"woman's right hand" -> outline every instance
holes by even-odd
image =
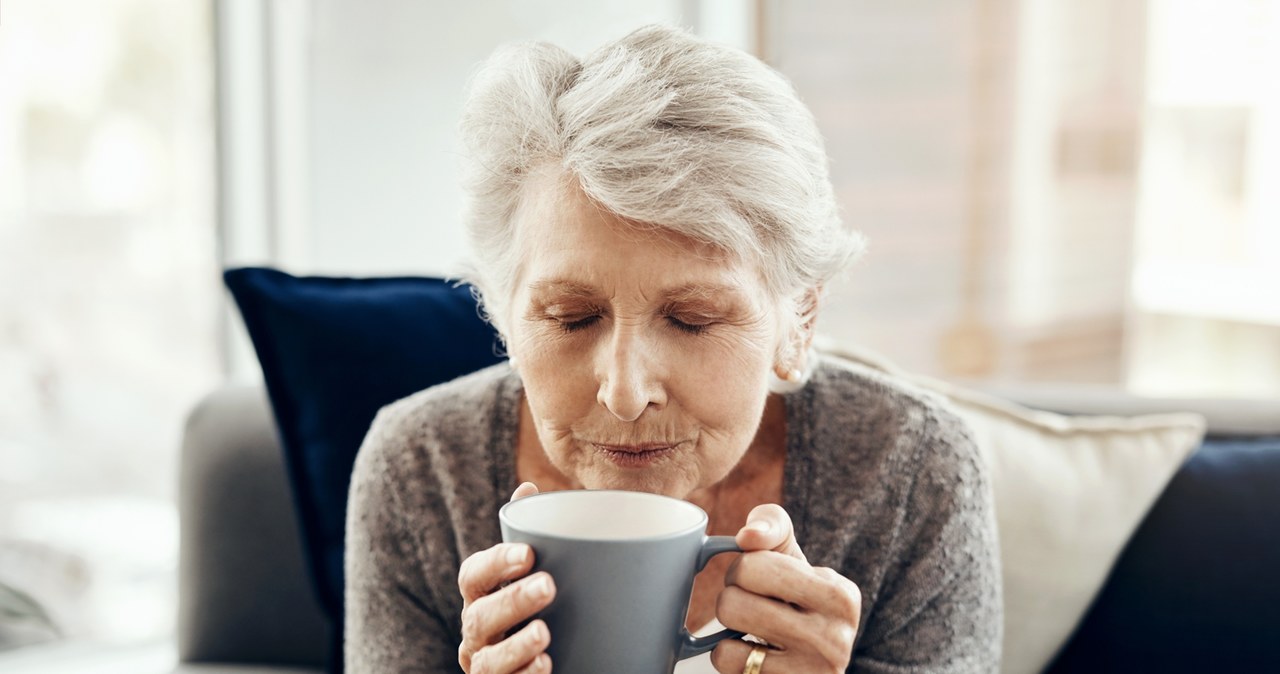
[[[458,581],[464,603],[462,613],[462,642],[459,648],[459,664],[469,674],[545,673],[551,671],[551,660],[545,652],[551,638],[543,620],[533,620],[518,631],[508,635],[508,631],[549,605],[555,596],[554,582],[546,571],[528,575],[534,562],[532,550],[528,545],[501,543],[470,556],[461,564]],[[515,490],[511,501],[538,493],[536,486],[526,481]]]

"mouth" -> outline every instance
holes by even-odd
[[[679,443],[674,444],[662,443],[647,443],[632,445],[615,445],[595,443],[590,443],[598,452],[613,463],[622,467],[633,468],[640,468],[649,466],[669,456],[675,452]]]

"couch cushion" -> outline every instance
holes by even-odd
[[[1043,669],[1069,637],[1101,587],[1127,541],[1187,456],[1199,445],[1204,429],[1203,419],[1191,414],[1158,414],[1129,417],[1102,416],[1070,417],[1027,409],[968,390],[941,386],[962,418],[970,425],[993,477],[1004,579],[1005,631],[1002,671],[1008,674],[1032,674]]]
[[[355,455],[378,408],[407,395],[500,361],[494,332],[479,316],[470,288],[431,278],[361,278],[295,277],[272,269],[246,268],[226,271],[223,278],[238,305],[260,362],[285,456],[310,570],[320,604],[335,625],[342,625],[343,545],[347,491]]]
[[[1214,671],[1280,671],[1280,639],[1275,638],[1280,612],[1280,435],[1249,440],[1210,438],[1171,481],[1129,543],[1074,637],[1049,670],[1054,673],[1117,671],[1197,672]]]
[[[1184,459],[1198,446],[1204,431],[1204,420],[1195,414],[1160,414],[1131,417],[1101,416],[1067,416],[1029,409],[984,393],[901,371],[882,357],[863,348],[828,341],[821,344],[825,351],[867,364],[942,397],[970,427],[992,477],[1000,541],[1005,613],[1002,671],[1008,674],[1031,674],[1041,671],[1068,639],[1102,586],[1121,550]]]
[[[183,662],[283,663],[298,666],[322,666],[330,651],[329,628],[305,568],[304,550],[292,502],[285,463],[263,387],[234,385],[219,389],[204,398],[189,415],[183,437],[179,477],[180,547],[177,637],[178,655]]]

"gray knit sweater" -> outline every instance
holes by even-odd
[[[860,366],[824,357],[807,387],[786,395],[787,455],[784,471],[784,507],[793,519],[797,540],[812,565],[834,567],[858,585],[863,595],[862,619],[849,672],[990,672],[997,671],[1002,634],[1000,569],[989,479],[966,427],[934,399]],[[380,411],[358,455],[351,485],[346,535],[345,662],[347,673],[458,671],[462,600],[456,585],[461,560],[500,541],[497,513],[516,487],[515,454],[522,382],[506,364],[500,364],[398,401]]]

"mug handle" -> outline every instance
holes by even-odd
[[[745,633],[729,629],[725,629],[713,634],[702,637],[694,637],[685,627],[680,628],[680,645],[676,660],[682,660],[711,650],[722,640],[732,638],[741,638]],[[741,548],[737,545],[733,536],[712,536],[705,538],[698,556],[695,574],[701,571],[712,557],[719,554],[729,552],[742,552]]]

